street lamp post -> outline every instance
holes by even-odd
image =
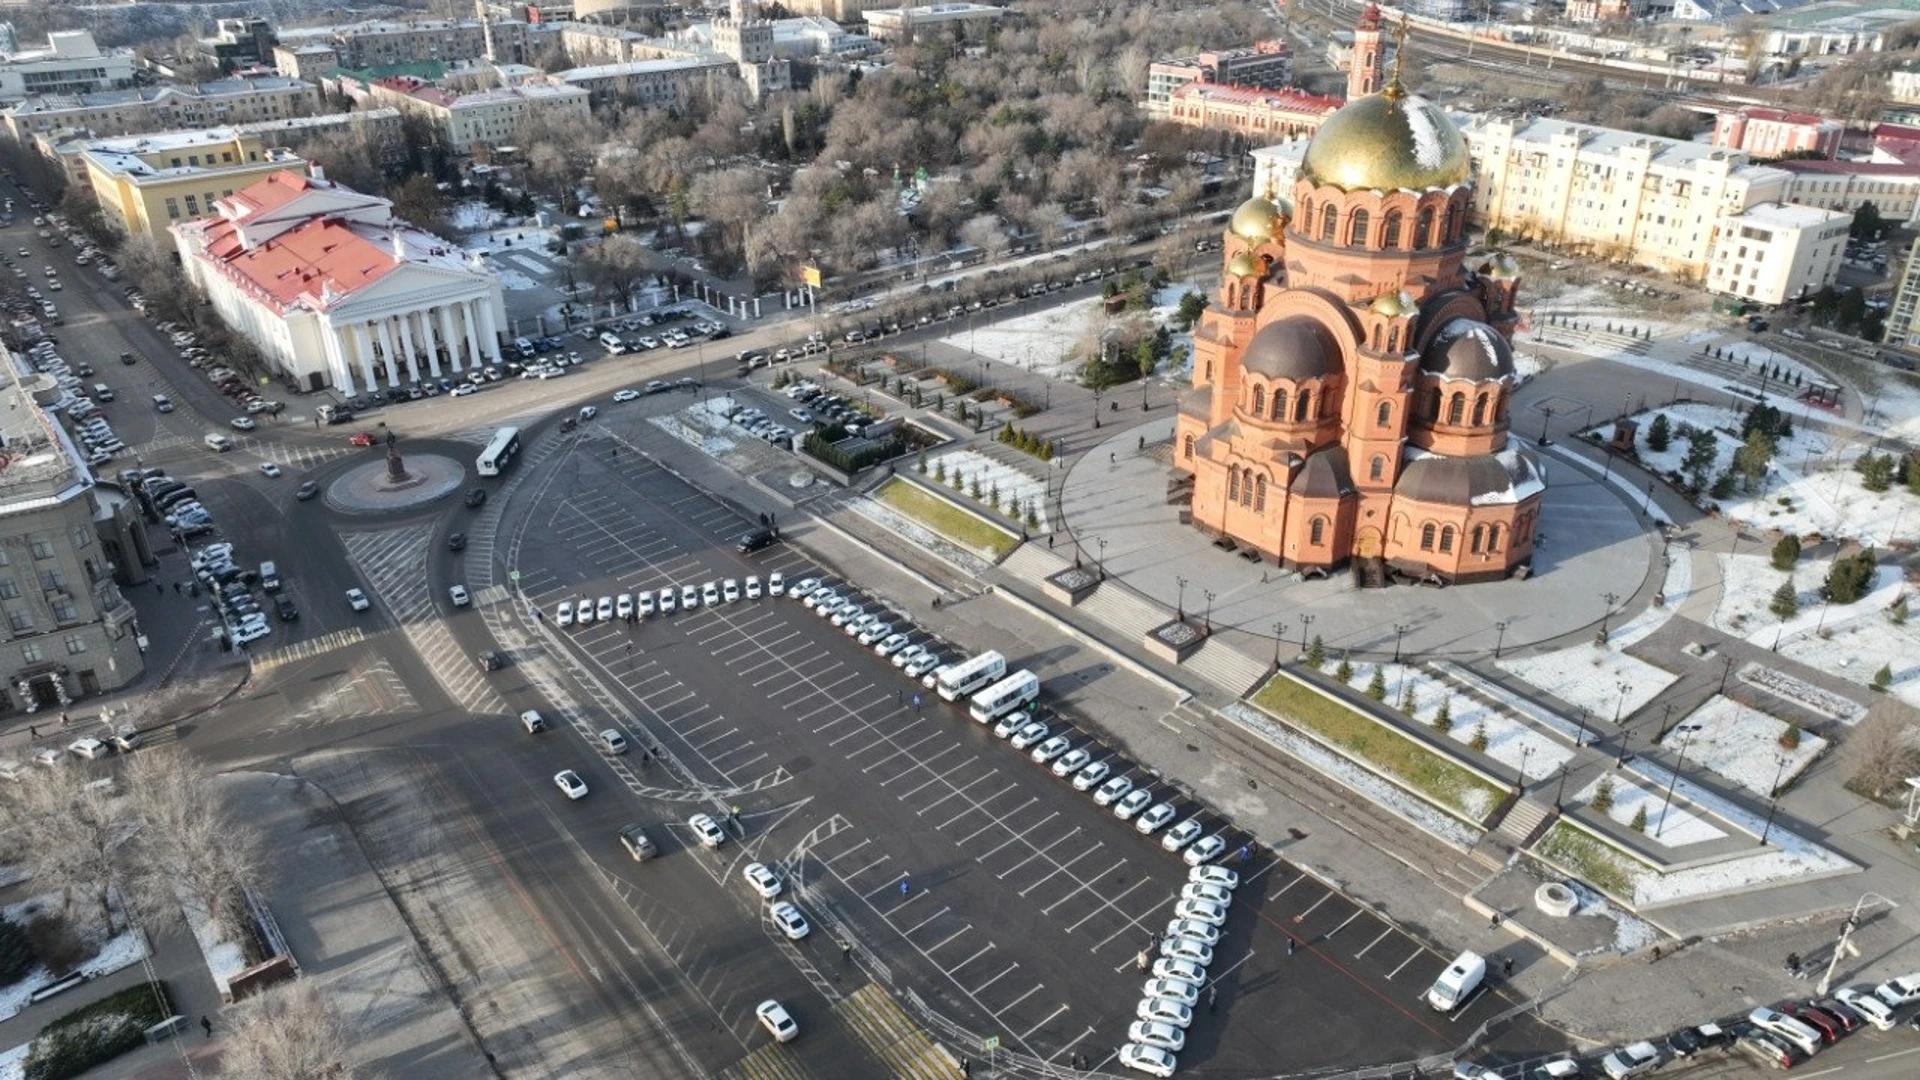
[[[1184,590],[1188,584],[1188,579],[1181,577],[1176,577],[1177,589],[1176,621],[1184,622]]]
[[[1204,617],[1204,625],[1207,633],[1211,634],[1211,622],[1210,620],[1212,604],[1217,595],[1211,590],[1204,590],[1204,594],[1206,601],[1206,613]]]
[[[1302,631],[1301,648],[1304,653],[1308,647],[1308,630],[1310,626],[1315,620],[1316,616],[1303,613],[1300,617],[1302,621]]]
[[[1603,595],[1605,606],[1599,637],[1600,643],[1605,643],[1608,639],[1609,625],[1612,608],[1619,599],[1618,594],[1606,591]]]
[[[1624,682],[1616,684],[1620,695],[1616,707],[1615,726],[1621,729],[1621,746],[1615,767],[1622,766],[1627,758],[1627,747],[1631,733],[1621,725],[1626,697],[1631,690],[1631,684]]]
[[[1778,804],[1777,796],[1780,780],[1784,773],[1784,769],[1789,760],[1785,755],[1777,755],[1777,763],[1776,776],[1768,791],[1770,805],[1762,835],[1759,841],[1759,846],[1765,846],[1770,835],[1771,824],[1777,812]]]
[[[1671,774],[1663,800],[1663,808],[1654,834],[1656,839],[1663,833],[1665,824],[1670,808],[1672,797],[1679,773],[1684,767],[1685,756],[1693,734],[1702,728],[1702,724],[1682,725],[1676,729],[1683,733],[1683,740],[1680,746],[1677,765]]]
[[[1551,445],[1548,430],[1554,410],[1551,406],[1543,406],[1543,417],[1542,432],[1537,444],[1543,447]]]
[[[1827,993],[1841,956],[1850,950],[1850,935],[1858,925],[1861,908],[1870,898],[1892,907],[1899,906],[1896,902],[1876,893],[1866,892],[1859,898],[1843,925],[1831,959],[1824,973],[1816,985],[1817,993],[1823,995]]]
[[[1105,389],[1097,385],[1093,388],[1094,408],[1092,428],[1098,429],[1101,427],[1100,406]]]
[[[1509,624],[1509,620],[1500,620],[1495,623],[1497,631],[1496,647],[1493,656],[1496,661],[1500,658],[1504,639],[1504,634]]]
[[[1398,664],[1401,659],[1401,643],[1405,633],[1411,628],[1406,624],[1395,624],[1394,628],[1396,633],[1396,641],[1393,659],[1394,663]]]
[[[1286,631],[1286,623],[1277,621],[1274,625],[1275,629],[1274,664],[1276,669],[1280,666],[1282,642]]]
[[[1096,538],[1096,542],[1099,554],[1097,564],[1098,576],[1101,581],[1104,581],[1104,552],[1108,542],[1103,538]]]

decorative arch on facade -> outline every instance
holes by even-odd
[[[1356,208],[1350,212],[1348,230],[1348,245],[1354,247],[1368,247],[1369,243],[1370,213],[1364,208]]]
[[[1253,385],[1250,390],[1250,412],[1256,416],[1263,416],[1265,412],[1266,399],[1264,386]]]
[[[1336,239],[1338,223],[1338,213],[1335,206],[1329,204],[1323,208],[1319,230],[1319,239],[1323,242],[1331,243]]]
[[[1471,423],[1474,427],[1484,426],[1487,420],[1488,395],[1483,392],[1476,396],[1473,407]]]
[[[1421,526],[1419,548],[1423,551],[1430,551],[1434,550],[1437,531],[1437,526],[1431,522],[1426,522]]]
[[[1272,405],[1269,418],[1278,421],[1284,421],[1287,417],[1288,391],[1284,387],[1276,386],[1273,391]]]
[[[1442,527],[1440,531],[1438,551],[1444,554],[1449,554],[1453,551],[1456,529],[1450,524]]]
[[[1324,515],[1317,515],[1310,519],[1308,541],[1311,546],[1320,547],[1326,544],[1326,531],[1328,520]]]
[[[1255,487],[1254,508],[1257,513],[1264,513],[1266,509],[1266,504],[1268,488],[1268,478],[1263,472],[1255,475]]]
[[[1228,485],[1227,502],[1232,503],[1237,502],[1239,498],[1240,472],[1238,466],[1230,466],[1228,470]]]
[[[1500,523],[1496,522],[1490,524],[1488,532],[1487,551],[1493,553],[1501,550],[1501,537],[1502,527]]]
[[[1183,441],[1183,458],[1190,460],[1194,457],[1195,447],[1195,437],[1191,434],[1187,434]]]
[[[1293,422],[1306,422],[1312,418],[1312,404],[1314,393],[1310,386],[1299,390],[1298,394],[1295,400]]]
[[[1456,201],[1451,201],[1446,208],[1443,227],[1443,235],[1446,243],[1451,243],[1459,238],[1460,224],[1462,218],[1460,202]]]
[[[1391,401],[1382,400],[1376,407],[1376,426],[1387,427],[1391,425],[1392,412],[1393,406]]]
[[[1415,251],[1426,250],[1433,246],[1432,239],[1432,231],[1434,220],[1434,213],[1432,207],[1422,207],[1417,214],[1412,246]]]
[[[1484,551],[1485,526],[1480,524],[1474,524],[1471,529],[1469,535],[1469,553],[1479,555]]]
[[[1384,480],[1386,465],[1386,459],[1384,455],[1376,455],[1370,460],[1368,472],[1369,480],[1376,482]]]
[[[1385,212],[1381,248],[1385,250],[1399,250],[1403,245],[1404,214],[1396,209]]]
[[[1465,393],[1455,390],[1448,397],[1446,423],[1450,425],[1457,426],[1462,423],[1465,415],[1466,399]]]

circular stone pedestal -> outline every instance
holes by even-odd
[[[385,454],[369,454],[366,462],[344,474],[327,486],[324,496],[328,505],[343,512],[369,514],[411,508],[437,499],[458,488],[465,479],[465,467],[455,459],[433,454],[409,454],[403,459],[407,477],[398,481],[391,477]]]

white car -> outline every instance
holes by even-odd
[[[1028,724],[1010,738],[1010,743],[1014,750],[1025,751],[1048,738],[1049,731],[1048,725],[1037,721]]]
[[[1221,905],[1230,905],[1232,898],[1232,890],[1210,882],[1190,881],[1182,887],[1180,894],[1181,899],[1197,899]]]
[[[700,601],[709,607],[717,606],[720,602],[720,591],[716,582],[707,582],[700,588]]]
[[[1197,868],[1217,857],[1225,850],[1225,841],[1217,835],[1204,837],[1187,847],[1181,856],[1188,866]]]
[[[680,607],[691,612],[700,606],[700,592],[695,586],[689,585],[681,589],[679,601]]]
[[[465,607],[471,604],[471,597],[466,587],[462,584],[452,584],[449,589],[450,602],[456,607]]]
[[[1004,739],[1008,738],[1025,727],[1031,720],[1030,715],[1023,711],[1016,711],[1006,715],[993,724],[991,731],[995,737]]]
[[[761,863],[755,862],[747,865],[743,871],[743,876],[753,890],[763,899],[772,899],[780,894],[783,888],[783,883],[771,870]]]
[[[1188,961],[1172,958],[1163,957],[1153,961],[1152,972],[1156,979],[1172,979],[1191,983],[1198,987],[1204,985],[1207,980],[1207,970]]]
[[[611,596],[602,596],[597,601],[595,608],[595,617],[602,622],[611,621],[614,616],[615,606]]]
[[[595,612],[594,603],[590,600],[582,599],[575,606],[575,622],[582,626],[590,625],[594,622]]]
[[[871,647],[888,638],[894,636],[895,632],[892,626],[876,617],[872,622],[868,623],[854,635],[859,644]]]
[[[245,623],[234,629],[231,640],[237,645],[245,645],[270,635],[272,629],[263,619]]]
[[[1152,793],[1146,789],[1137,789],[1129,792],[1111,805],[1115,816],[1124,822],[1130,820],[1152,802]]]
[[[613,401],[617,403],[623,403],[638,400],[642,395],[637,391],[630,388],[626,388],[615,392],[613,396]]]
[[[1660,1053],[1653,1043],[1642,1041],[1624,1047],[1607,1054],[1601,1064],[1602,1069],[1611,1080],[1622,1080],[1645,1073],[1656,1067],[1661,1061]]]
[[[478,389],[477,385],[469,382],[456,385],[448,396],[455,397],[463,397],[476,393]]]
[[[601,730],[597,736],[602,750],[607,754],[616,756],[628,754],[629,750],[629,743],[622,732],[617,729],[611,728]]]
[[[1164,1078],[1173,1076],[1177,1063],[1174,1055],[1158,1047],[1130,1042],[1122,1046],[1118,1056],[1119,1062],[1126,1067],[1153,1077]]]
[[[711,849],[717,849],[726,842],[726,834],[709,814],[697,813],[690,818],[688,823],[702,846]]]
[[[1102,784],[1111,772],[1111,765],[1105,761],[1094,761],[1081,768],[1072,778],[1072,786],[1079,791],[1089,791]]]
[[[1030,756],[1033,761],[1038,764],[1048,764],[1065,753],[1070,745],[1070,739],[1064,735],[1057,735],[1049,738],[1032,749]]]
[[[1072,777],[1091,762],[1091,752],[1083,747],[1066,751],[1054,759],[1049,766],[1054,776],[1064,778]]]
[[[357,587],[346,590],[346,598],[352,610],[357,612],[368,610],[371,606],[370,601],[364,592]]]
[[[726,579],[721,586],[721,594],[724,602],[731,603],[738,601],[741,595],[739,584],[736,579]]]
[[[1239,883],[1239,875],[1234,871],[1221,866],[1205,865],[1195,865],[1190,869],[1188,878],[1189,882],[1205,882],[1215,884],[1230,890],[1235,889]]]
[[[787,590],[787,595],[804,602],[810,596],[821,588],[821,582],[815,578],[809,577],[799,580],[794,586]]]
[[[1143,835],[1151,835],[1172,821],[1178,812],[1171,803],[1164,802],[1155,805],[1140,814],[1135,823],[1136,830]]]
[[[1198,990],[1193,984],[1177,980],[1151,979],[1144,984],[1142,994],[1143,998],[1159,998],[1173,1001],[1190,1008],[1196,1004],[1198,997]]]
[[[1191,818],[1172,827],[1162,836],[1161,845],[1166,852],[1177,853],[1201,835],[1203,827],[1197,819]]]
[[[904,633],[893,633],[877,641],[873,645],[874,652],[880,657],[890,657],[905,648],[910,643],[910,637]]]
[[[848,599],[829,612],[828,616],[830,624],[836,627],[846,628],[851,624],[856,624],[864,619],[871,618],[860,605]]]
[[[537,710],[525,710],[520,715],[520,720],[525,730],[531,734],[546,730],[548,726],[542,714]]]
[[[252,418],[248,416],[241,416],[230,420],[230,426],[236,430],[243,431],[254,431],[257,427],[257,422]]]
[[[657,609],[656,599],[653,593],[644,592],[639,595],[637,609],[639,615],[644,618],[655,614]]]
[[[1210,946],[1217,945],[1222,930],[1219,924],[1188,918],[1175,917],[1167,923],[1164,938],[1183,937],[1192,938]],[[1199,978],[1191,978],[1186,980],[1198,983],[1205,981],[1204,976]],[[1200,969],[1204,974],[1204,965]]]
[[[850,617],[838,624],[848,636],[857,637],[870,627],[880,624],[880,616],[862,611],[860,614]]]
[[[785,595],[786,591],[784,574],[780,572],[774,572],[767,578],[767,594],[772,597],[779,597]]]
[[[1191,1007],[1179,1001],[1166,997],[1144,996],[1136,1008],[1136,1018],[1161,1022],[1183,1029],[1190,1026],[1192,1018]],[[1173,980],[1155,980],[1150,986],[1156,983],[1171,984]],[[1197,1000],[1197,989],[1194,993]]]
[[[1128,1035],[1130,1042],[1174,1052],[1181,1050],[1184,1045],[1184,1034],[1181,1030],[1162,1023],[1151,1021],[1135,1021],[1129,1026]]]
[[[574,606],[569,602],[563,601],[557,604],[555,622],[557,627],[564,628],[572,626],[574,622]]]
[[[1842,988],[1836,992],[1835,997],[1879,1030],[1891,1030],[1896,1023],[1892,1010],[1869,990]]]
[[[896,650],[889,659],[893,667],[904,669],[916,660],[925,655],[928,651],[925,646],[909,644]]]
[[[554,775],[554,781],[559,789],[571,800],[578,800],[584,798],[588,793],[587,786],[582,778],[573,770],[563,770]]]
[[[265,476],[271,478],[279,478],[282,474],[281,467],[275,463],[271,462],[263,462],[259,467],[259,471]]]
[[[785,1043],[797,1037],[799,1028],[789,1012],[777,1000],[769,999],[760,1003],[755,1009],[755,1013],[760,1022],[779,1043]]]
[[[810,933],[810,927],[798,909],[789,902],[781,901],[773,904],[769,909],[769,914],[787,938],[795,941],[803,939]]]
[[[635,598],[632,594],[624,593],[616,597],[614,613],[615,617],[621,620],[626,620],[633,617],[636,612]]]
[[[1210,966],[1213,960],[1213,949],[1197,939],[1182,937],[1170,937],[1161,939],[1160,956],[1189,960],[1203,967]]]
[[[1892,979],[1874,988],[1873,994],[1889,1006],[1898,1007],[1920,1000],[1920,973],[1914,973]]]
[[[1094,792],[1094,801],[1101,806],[1110,806],[1133,791],[1133,781],[1123,776],[1109,779]]]
[[[86,737],[73,741],[67,748],[69,753],[77,757],[89,760],[94,760],[106,756],[111,752],[111,748],[105,742],[96,738]]]
[[[1206,900],[1191,898],[1184,898],[1176,903],[1175,914],[1180,920],[1204,923],[1216,926],[1222,926],[1228,917],[1228,905]]]
[[[676,595],[673,589],[669,587],[660,589],[656,596],[658,611],[662,614],[669,614],[675,612],[677,605]]]
[[[929,650],[903,666],[904,673],[911,678],[918,678],[930,672],[941,664],[941,660],[938,654]]]
[[[758,575],[749,575],[744,581],[743,591],[746,599],[755,600],[762,598],[763,591],[761,580]]]

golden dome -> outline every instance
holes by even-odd
[[[1261,275],[1261,265],[1249,252],[1243,251],[1236,254],[1229,262],[1227,268],[1227,274],[1234,277],[1253,277]]]
[[[1418,309],[1410,295],[1403,290],[1385,293],[1376,298],[1371,305],[1372,311],[1385,317],[1397,317],[1412,313]]]
[[[1449,187],[1466,181],[1471,168],[1466,142],[1458,129],[1439,107],[1394,85],[1383,92],[1349,102],[1329,117],[1310,140],[1302,165],[1302,174],[1316,184],[1330,184],[1344,190],[1420,190]]]
[[[1477,269],[1479,273],[1495,280],[1514,279],[1520,277],[1520,268],[1512,256],[1504,252],[1496,252]]]
[[[1250,243],[1263,243],[1271,239],[1277,231],[1283,216],[1280,210],[1269,200],[1256,196],[1243,203],[1235,210],[1230,221],[1229,230],[1236,236]]]

